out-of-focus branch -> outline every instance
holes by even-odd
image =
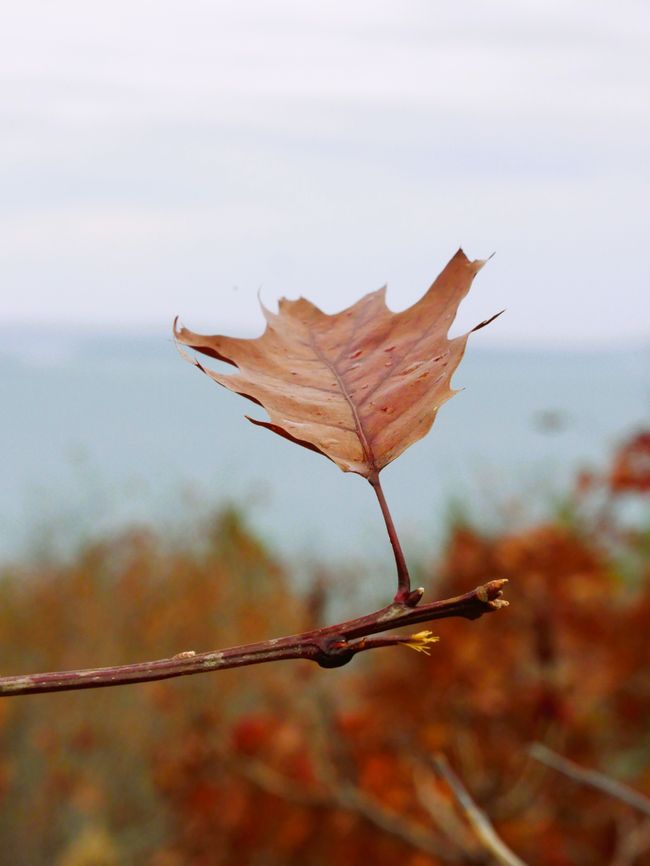
[[[287,778],[260,761],[252,759],[237,758],[236,760],[226,758],[225,760],[229,768],[262,791],[294,805],[316,808],[330,807],[334,804],[332,798],[327,794],[297,788],[293,780]]]
[[[474,619],[508,605],[502,597],[502,590],[507,580],[499,579],[478,587],[463,595],[418,606],[397,602],[365,616],[299,634],[221,650],[197,653],[193,650],[182,651],[171,658],[109,667],[0,677],[0,697],[107,687],[171,678],[289,659],[304,659],[313,661],[326,668],[339,667],[350,661],[357,653],[382,646],[410,643],[407,637],[388,634],[379,638],[369,637],[392,629],[450,617]]]
[[[483,811],[477,806],[459,778],[453,771],[446,758],[442,755],[438,755],[433,758],[433,764],[436,771],[448,786],[476,836],[487,852],[502,866],[527,866],[524,862],[508,847],[498,835],[490,821]]]
[[[650,819],[640,819],[627,812],[617,820],[617,842],[613,857],[610,862],[610,866],[633,866],[650,848]]]
[[[556,753],[541,743],[534,743],[530,749],[531,757],[577,782],[591,786],[619,800],[649,816],[650,816],[650,799],[626,785],[600,772],[582,767],[574,762]]]
[[[242,760],[232,765],[235,770],[261,790],[292,803],[305,806],[345,809],[358,815],[378,829],[398,839],[414,849],[442,859],[447,862],[457,862],[459,858],[432,833],[411,819],[388,808],[350,783],[342,781],[329,786],[327,793],[320,794],[296,789],[293,782],[262,763],[251,760]]]
[[[424,827],[402,814],[395,812],[367,795],[362,791],[349,783],[341,783],[337,796],[338,804],[361,815],[372,824],[406,843],[413,848],[448,861],[455,861],[459,859],[458,855],[441,843],[440,839]]]
[[[424,853],[443,863],[461,862],[463,850],[447,844],[444,839],[419,822],[406,815],[395,811],[361,789],[351,778],[354,773],[354,767],[336,726],[332,705],[326,694],[319,690],[317,701],[310,706],[313,726],[309,739],[314,747],[312,753],[319,790],[297,790],[293,782],[261,762],[249,760],[227,760],[229,765],[263,790],[297,804],[343,809],[361,818],[382,832],[399,840],[414,850]]]
[[[458,814],[451,801],[436,786],[429,768],[419,765],[414,768],[414,785],[420,803],[443,834],[465,855],[465,859],[474,862],[478,860],[482,862],[484,858],[477,856],[479,845],[470,829]]]

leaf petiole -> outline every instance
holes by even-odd
[[[376,494],[384,519],[389,538],[394,554],[396,564],[398,588],[393,602],[404,604],[410,607],[415,607],[422,597],[423,590],[418,589],[411,592],[410,577],[405,558],[393,520],[380,482],[378,473],[373,473],[367,477]]]

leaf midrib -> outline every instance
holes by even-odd
[[[312,349],[317,358],[325,365],[335,378],[341,393],[348,404],[354,420],[357,436],[361,444],[365,462],[371,472],[378,472],[373,450],[369,442],[355,404],[337,367],[335,362],[330,361],[326,355],[318,345],[312,331],[308,329],[309,342]]]

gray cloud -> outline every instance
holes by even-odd
[[[305,293],[331,311],[388,280],[395,308],[413,300],[459,244],[478,257],[499,251],[462,313],[460,326],[506,305],[510,310],[485,340],[607,340],[648,337],[647,287],[643,273],[650,153],[650,9],[641,2],[466,2],[250,3],[117,0],[110,4],[24,0],[3,16],[0,96],[0,276],[5,290],[0,319],[129,325],[164,321],[180,310],[195,327],[259,327],[254,295],[261,283],[268,303],[280,293]]]

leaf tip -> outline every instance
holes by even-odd
[[[276,318],[276,314],[267,307],[264,303],[262,299],[262,286],[260,285],[257,292],[257,296],[258,302],[265,320],[269,323]]]
[[[490,324],[503,314],[507,310],[504,308],[489,318],[481,322],[473,328],[471,329],[470,333],[473,333],[485,327]]]
[[[483,268],[496,254],[496,251],[494,251],[484,259],[478,259],[473,262],[476,268],[477,272]]]

